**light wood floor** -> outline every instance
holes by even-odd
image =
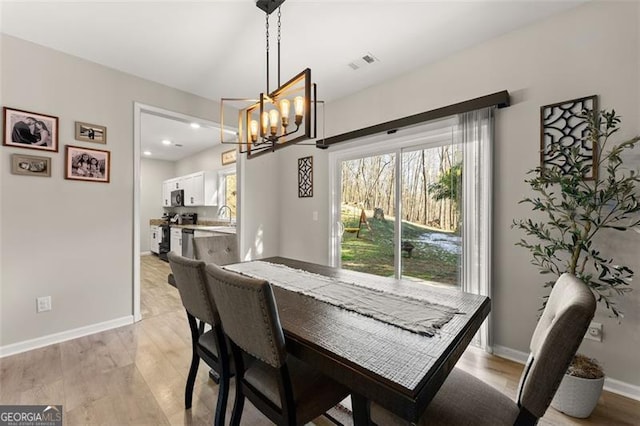
[[[191,354],[189,329],[177,291],[167,284],[168,264],[159,260],[154,256],[142,256],[141,296],[143,320],[135,324],[0,359],[0,404],[63,404],[65,425],[97,424],[120,425],[211,424],[217,396],[217,386],[208,379],[206,364],[201,364],[195,389],[193,409],[184,411],[184,390]],[[581,420],[569,418],[550,408],[540,423],[546,425],[640,425],[640,403],[605,391],[591,419]],[[471,349],[464,354],[459,366],[514,398],[522,365]],[[270,424],[251,404],[246,403],[242,425],[266,425]],[[315,424],[324,426],[328,422],[318,419]]]

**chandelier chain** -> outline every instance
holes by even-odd
[[[265,15],[266,43],[266,83],[267,95],[269,92],[269,15],[267,12]]]
[[[281,34],[281,7],[278,7],[278,11],[277,32],[277,52],[278,60],[277,62],[278,66],[277,71],[278,87],[282,86],[281,85],[280,70],[280,56]]]
[[[279,43],[281,39],[281,9],[279,6],[278,11],[278,23],[277,21],[278,27],[277,37],[278,43]]]

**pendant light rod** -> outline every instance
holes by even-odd
[[[265,23],[266,33],[266,93],[268,94],[270,93],[269,86],[269,79],[270,81],[269,72],[270,67],[269,54],[269,14],[267,14],[269,13],[265,14],[266,19]],[[279,51],[278,54],[279,56]]]

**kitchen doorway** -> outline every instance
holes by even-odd
[[[199,217],[223,217],[218,215],[218,206],[232,203],[239,193],[240,187],[235,187],[233,177],[238,176],[237,163],[222,166],[220,152],[224,148],[219,144],[220,130],[218,123],[200,118],[136,102],[134,106],[134,186],[133,273],[133,283],[132,308],[135,322],[141,320],[143,316],[141,293],[142,267],[148,263],[141,263],[141,256],[152,254],[153,230],[150,219],[161,219],[169,213],[176,214],[197,213]],[[163,182],[176,176],[182,176],[199,170],[206,170],[215,177],[216,195],[210,198],[218,201],[199,205],[197,201],[190,207],[165,208],[162,190]],[[239,206],[233,202],[233,212],[223,212],[224,220],[230,217],[238,219],[240,215]],[[226,151],[232,150],[235,146],[225,145]],[[237,231],[239,237],[240,231],[239,225]],[[190,171],[184,171],[189,168],[195,169]],[[232,129],[225,130],[234,133]]]

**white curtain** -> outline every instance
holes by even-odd
[[[492,158],[493,136],[493,108],[482,109],[458,115],[458,127],[456,133],[460,143],[464,145],[463,152],[463,220],[462,232],[463,242],[462,287],[464,291],[491,297],[491,244]],[[485,350],[490,351],[491,345],[489,331],[491,315],[483,325],[474,340],[475,344]]]

